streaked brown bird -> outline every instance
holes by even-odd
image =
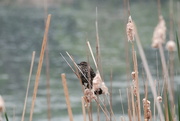
[[[83,61],[84,62],[79,62],[81,63],[77,64],[80,70],[78,70],[79,75],[81,79],[82,83],[85,87],[85,88],[92,89],[93,79],[96,75],[96,73],[94,71],[87,62]],[[102,90],[100,88],[99,90],[94,92],[97,96],[98,93],[99,95],[102,94]],[[89,83],[88,81],[89,79]]]

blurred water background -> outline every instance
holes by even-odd
[[[29,115],[35,78],[44,31],[44,24],[47,13],[52,15],[48,40],[49,51],[50,73],[51,105],[51,117],[52,121],[69,121],[60,75],[62,73],[66,73],[70,97],[70,99],[75,121],[82,120],[81,101],[81,96],[83,95],[80,84],[77,78],[60,55],[61,53],[71,62],[65,53],[67,51],[72,55],[77,63],[87,60],[87,50],[86,41],[89,40],[95,54],[96,32],[95,28],[96,12],[96,6],[98,9],[98,19],[100,42],[101,57],[103,72],[103,77],[108,87],[110,86],[110,74],[112,69],[113,75],[113,87],[112,91],[113,95],[113,109],[117,117],[122,116],[122,111],[119,93],[119,89],[121,89],[122,95],[122,102],[125,111],[125,115],[127,115],[127,101],[126,90],[128,83],[126,74],[125,35],[125,23],[127,20],[127,16],[124,16],[123,5],[123,0],[57,0],[51,0],[47,1],[39,0],[0,0],[0,95],[2,95],[6,104],[6,110],[11,121],[19,121],[21,118],[27,84],[32,52],[36,50],[36,55],[30,87],[25,118],[25,120],[29,120]],[[158,22],[157,7],[156,0],[134,0],[130,2],[132,19],[136,22],[139,33],[149,64],[151,71],[154,76],[154,79],[158,78],[156,69],[159,68],[160,85],[162,84],[161,75],[161,68],[159,57],[158,60],[159,65],[156,64],[156,53],[159,55],[157,50],[151,48],[151,39],[153,34],[154,28]],[[45,62],[44,60],[40,81],[34,113],[33,117],[34,121],[47,121],[46,81],[46,73]],[[141,60],[138,53],[138,50],[135,45],[138,56],[138,63],[139,67],[141,99],[144,97],[144,79],[142,79],[143,71]],[[169,16],[168,1],[162,0],[162,13],[167,23],[169,27]],[[132,44],[128,44],[129,54],[130,69],[132,72],[131,45]],[[179,68],[175,66],[175,83],[179,85],[178,78],[179,72]],[[95,69],[92,59],[90,57],[90,64]],[[179,65],[176,55],[175,60],[175,65]],[[149,92],[149,99],[152,100],[152,94]],[[96,109],[94,108],[94,115],[96,115]],[[103,114],[101,120],[105,120]],[[165,51],[166,56],[169,54]],[[92,104],[96,107],[95,103]]]

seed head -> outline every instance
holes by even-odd
[[[153,34],[152,45],[153,48],[158,48],[159,43],[160,44],[163,44],[165,42],[166,36],[166,25],[164,20],[162,16],[159,17],[159,22],[155,29]]]
[[[134,28],[134,24],[130,15],[128,21],[126,28],[126,30],[128,41],[133,42],[134,40],[134,34],[135,36]]]
[[[148,119],[148,121],[151,117],[151,112],[150,105],[150,101],[145,98],[141,101],[143,101],[143,106],[145,115],[145,119]]]
[[[166,49],[169,51],[171,51],[171,52],[176,50],[176,45],[174,41],[173,40],[169,40],[166,45]]]
[[[95,93],[96,94],[100,94],[98,95],[103,94],[108,94],[108,89],[105,84],[102,80],[102,79],[99,72],[97,72],[96,75],[93,80],[93,89]]]
[[[92,100],[97,98],[96,95],[95,95],[93,90],[87,88],[87,89],[84,90],[84,95],[83,99],[84,97],[85,107],[88,107],[90,103]]]
[[[133,81],[135,78],[135,72],[132,72],[131,74],[132,76]]]
[[[158,102],[162,102],[162,97],[160,96],[158,96],[157,99]]]

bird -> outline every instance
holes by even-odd
[[[91,89],[92,89],[93,84],[93,80],[96,75],[96,73],[94,71],[87,62],[83,61],[81,62],[78,64],[77,64],[79,68],[78,71],[80,79],[81,79],[82,85],[84,85],[85,89],[88,89],[86,88]],[[95,94],[98,95],[102,94],[102,90],[100,87],[99,90],[94,91]],[[89,83],[88,81],[89,79]]]
[[[77,64],[80,70],[78,70],[79,75],[83,85],[86,87],[84,88],[92,89],[92,85],[93,79],[96,75],[94,71],[87,62],[83,61],[81,62],[78,64]],[[89,79],[89,83],[88,81]]]

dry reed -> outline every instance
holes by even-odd
[[[36,78],[34,88],[32,102],[31,106],[30,115],[29,121],[32,121],[34,109],[34,107],[36,99],[37,92],[38,90],[39,80],[41,72],[42,66],[44,55],[45,50],[46,46],[47,39],[49,28],[51,18],[51,14],[49,14],[47,19],[46,24],[44,36],[41,49],[40,57],[37,71],[36,76]]]
[[[98,26],[98,22],[97,18],[98,20],[97,16],[98,17],[97,13],[98,15],[97,10],[97,6],[96,9],[96,20],[95,24],[96,28],[96,59],[97,65],[99,69],[101,68],[100,63],[100,50],[99,37]]]
[[[131,98],[130,94],[131,90],[130,92],[128,87],[127,89],[127,94],[128,106],[128,115],[129,121],[132,121],[131,106],[130,100]]]
[[[62,82],[64,90],[64,93],[66,101],[67,108],[70,121],[73,121],[73,116],[70,102],[68,89],[66,81],[66,76],[63,72],[63,74],[61,74]]]
[[[47,39],[47,43],[45,52],[46,54],[46,60],[45,58],[46,64],[46,87],[47,93],[46,91],[47,97],[47,115],[48,121],[51,121],[51,101],[50,86],[50,78],[49,67],[50,69],[49,64],[49,52],[48,41],[48,37]]]
[[[111,68],[111,70],[110,83],[110,92],[108,93],[110,93],[109,97],[110,103],[110,107],[112,110],[112,80],[113,82],[112,77],[113,79],[112,72],[113,74],[112,70]],[[110,112],[110,121],[112,121],[112,112]]]
[[[133,116],[133,121],[136,121],[136,116],[135,109],[134,98],[133,91],[133,87],[130,88],[131,92],[131,98],[132,102],[131,100],[132,104],[132,108]]]
[[[141,121],[141,113],[140,100],[139,86],[138,77],[138,69],[137,60],[136,53],[137,52],[133,51],[133,60],[134,64],[135,78],[136,92],[136,96],[137,100],[136,98],[137,102],[137,109],[138,117],[138,121]]]
[[[85,106],[83,97],[81,97],[82,108],[83,116],[83,120],[86,121],[86,110],[84,104]]]
[[[27,87],[25,99],[24,104],[22,116],[21,121],[24,121],[24,117],[26,109],[27,98],[28,96],[29,89],[30,83],[32,72],[33,67],[34,63],[35,53],[35,51],[33,51],[32,56],[30,68],[29,74]]]
[[[122,109],[123,115],[123,120],[125,120],[124,117],[124,109],[122,101],[121,90],[119,89],[120,96],[120,100]]]
[[[50,88],[50,81],[49,68],[49,62],[48,49],[48,45],[47,43],[46,54],[46,83],[47,97],[47,113],[48,121],[51,121],[51,101]]]

